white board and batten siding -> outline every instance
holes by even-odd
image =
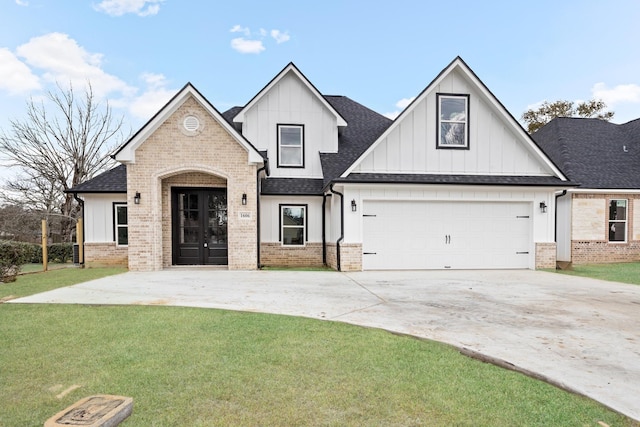
[[[413,106],[375,147],[352,171],[367,173],[379,172],[400,173],[499,175],[551,175],[554,173],[540,159],[539,155],[532,150],[531,145],[513,131],[513,127],[495,107],[460,71],[455,70],[450,73]],[[436,149],[437,108],[436,104],[436,93],[469,94],[469,149]]]
[[[126,194],[90,194],[88,193],[83,195],[84,203],[84,213],[85,241],[89,243],[101,243],[114,241],[114,203],[127,203]]]
[[[260,218],[260,223],[261,241],[272,243],[279,242],[280,230],[280,205],[307,205],[306,217],[307,225],[307,242],[316,243],[322,242],[322,197],[307,197],[301,196],[293,198],[289,197],[273,196],[262,196],[260,202],[260,207],[261,211]]]
[[[291,177],[322,178],[322,171],[318,152],[337,152],[338,146],[338,126],[336,117],[300,79],[294,73],[290,72],[284,76],[263,96],[250,108],[246,111],[242,131],[243,135],[260,150],[268,150],[269,156],[272,160],[270,168],[272,177]],[[277,124],[304,125],[304,168],[277,168],[278,139]]]

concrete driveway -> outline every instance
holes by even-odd
[[[640,287],[537,271],[408,271],[339,273],[335,272],[241,271],[172,268],[167,270],[147,273],[130,272],[11,301],[15,303],[144,304],[202,307],[283,314],[338,321],[378,328],[451,344],[467,354],[524,372],[594,399],[636,420],[640,419]]]

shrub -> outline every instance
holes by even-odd
[[[5,282],[11,282],[15,281],[16,277],[20,270],[23,264],[29,261],[29,254],[32,244],[8,241],[0,241],[0,281]]]
[[[55,262],[65,263],[73,259],[73,243],[55,243],[48,246],[48,261]],[[41,249],[40,251],[40,259],[42,259]]]

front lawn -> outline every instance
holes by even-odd
[[[557,270],[558,273],[581,276],[610,281],[634,284],[640,285],[640,263],[617,263],[613,264],[573,265],[571,270]]]
[[[99,268],[80,268],[71,267],[67,268],[55,269],[45,272],[18,275],[16,282],[4,283],[0,283],[0,300],[7,297],[21,297],[43,292],[65,286],[69,286],[75,284],[111,275],[126,272],[128,269],[121,267]]]
[[[525,376],[465,357],[446,345],[345,324],[285,316],[190,308],[149,306],[105,306],[0,304],[0,417],[1,426],[41,426],[50,416],[86,396],[102,393],[124,395],[134,398],[134,413],[122,426],[301,425],[347,426],[382,425],[600,426],[640,426],[594,402]],[[19,294],[36,289],[42,275],[49,286],[71,284],[75,279],[65,274],[75,272],[77,282],[113,270],[68,269],[19,277],[11,291]]]

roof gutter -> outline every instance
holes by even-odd
[[[263,166],[257,169],[256,176],[256,217],[257,225],[256,229],[257,237],[257,253],[256,260],[257,264],[257,269],[261,269],[261,265],[260,252],[261,243],[260,212],[260,188],[260,175],[263,170],[269,176],[268,160],[265,158]]]
[[[343,194],[333,189],[334,183],[331,183],[329,188],[330,192],[339,196],[340,196],[340,224],[341,234],[336,243],[336,267],[337,271],[341,271],[340,243],[344,240],[344,198]]]
[[[555,195],[555,209],[554,207],[555,214],[554,223],[555,221],[554,234],[554,240],[557,244],[558,221],[558,211],[557,207],[559,198],[564,196],[568,193],[566,189],[561,192],[560,193]]]
[[[322,211],[322,239],[323,261],[323,265],[327,266],[327,258],[326,237],[326,202],[328,197],[332,197],[332,194],[323,194]]]

